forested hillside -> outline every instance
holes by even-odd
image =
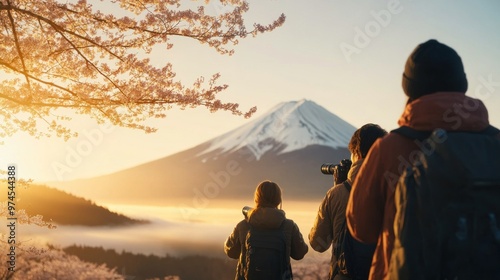
[[[114,213],[104,207],[97,205],[93,202],[50,187],[32,184],[27,187],[20,187],[16,188],[16,209],[25,209],[29,215],[42,215],[46,221],[51,221],[56,224],[65,225],[102,226],[112,226],[127,225],[141,223],[145,223],[148,221],[133,219],[118,213]],[[6,196],[8,192],[4,192],[0,195]],[[6,197],[1,200],[6,201]]]

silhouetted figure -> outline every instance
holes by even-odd
[[[284,211],[278,208],[282,202],[280,187],[276,183],[269,181],[263,181],[257,186],[254,197],[255,204],[255,208],[248,208],[244,209],[245,219],[238,223],[231,234],[224,243],[224,251],[230,258],[239,259],[235,280],[271,280],[292,279],[292,271],[290,261],[290,257],[296,260],[301,260],[308,251],[308,246],[304,241],[298,227],[293,220],[287,219]]]

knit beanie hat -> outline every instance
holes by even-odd
[[[432,39],[417,46],[406,61],[405,70],[403,74],[402,85],[404,92],[408,96],[410,101],[414,100],[424,95],[431,94],[440,91],[445,91],[466,92],[468,85],[461,58],[454,49],[435,40]]]

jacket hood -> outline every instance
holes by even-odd
[[[398,122],[399,126],[408,126],[417,130],[423,130],[428,131],[437,128],[441,128],[446,130],[469,131],[479,131],[485,129],[489,124],[487,109],[481,100],[467,96],[463,93],[455,92],[440,92],[423,96],[407,104],[403,113]]]
[[[263,207],[254,208],[249,211],[247,217],[247,222],[252,226],[259,228],[272,229],[279,228],[284,220],[286,219],[285,212],[282,210],[274,208]]]

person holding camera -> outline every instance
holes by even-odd
[[[351,154],[351,160],[342,160],[340,164],[332,167],[322,166],[322,172],[333,174],[334,180],[334,186],[327,191],[326,195],[320,205],[314,224],[309,233],[309,241],[311,246],[315,251],[324,252],[333,244],[333,248],[330,269],[330,280],[354,279],[342,269],[342,264],[338,264],[338,253],[341,248],[341,238],[346,221],[346,208],[349,197],[350,188],[371,146],[376,140],[384,136],[388,133],[378,125],[369,123],[356,130],[349,143],[348,148]],[[369,267],[364,270],[370,271]]]
[[[224,245],[224,251],[230,258],[239,259],[235,280],[252,280],[281,279],[285,280],[292,279],[292,271],[290,261],[290,257],[296,260],[302,259],[309,250],[296,223],[292,220],[285,217],[285,213],[281,208],[282,200],[280,187],[273,181],[263,181],[257,187],[254,195],[255,207],[253,208],[247,206],[243,208],[244,219],[238,223]]]

